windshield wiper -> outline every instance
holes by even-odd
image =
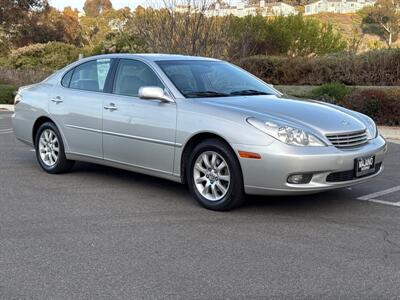
[[[245,89],[247,90],[242,90],[231,92],[230,95],[273,95],[273,94],[261,91],[250,89]]]
[[[185,93],[185,96],[190,98],[191,97],[222,97],[229,96],[229,94],[213,91],[195,91],[193,92]]]

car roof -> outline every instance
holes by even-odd
[[[133,54],[129,53],[120,53],[116,54],[107,54],[88,57],[84,58],[87,59],[91,59],[95,58],[99,59],[104,58],[130,58],[134,59],[135,58],[150,61],[172,61],[177,60],[175,61],[190,60],[215,61],[220,61],[216,59],[198,56],[191,56],[175,54],[169,54],[147,53]]]

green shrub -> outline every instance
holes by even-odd
[[[378,125],[395,126],[400,126],[400,87],[395,88],[381,87],[350,87],[335,83],[331,83],[314,89],[310,91],[311,86],[275,86],[280,90],[284,90],[287,94],[302,98],[313,98],[322,101],[342,106],[365,114],[373,118]]]
[[[390,49],[388,50],[377,50],[357,55],[345,53],[305,58],[271,57],[269,56],[255,56],[242,59],[235,62],[240,66],[269,83],[277,85],[320,85],[333,82],[339,82],[346,85],[379,86],[395,86],[400,85],[400,49]]]
[[[13,86],[9,85],[0,85],[0,104],[13,104],[14,98],[14,93],[15,93],[17,89]]]
[[[78,59],[80,49],[75,47],[75,46],[59,42],[50,42],[46,44],[34,44],[16,49],[11,52],[9,59],[9,64],[16,69],[30,69],[53,70],[59,69],[72,62]]]
[[[372,89],[362,89],[354,90],[347,95],[342,102],[342,105],[347,108],[366,114],[375,120],[377,124],[381,125],[396,126],[400,126],[400,89],[396,88],[388,89]]]
[[[331,24],[324,24],[315,19],[305,17],[301,14],[289,16],[277,16],[273,18],[266,18],[260,14],[254,15],[250,15],[243,17],[235,17],[231,16],[226,18],[227,23],[223,23],[222,33],[226,32],[226,48],[229,57],[234,58],[245,57],[250,55],[265,54],[297,56],[305,57],[313,55],[319,55],[344,51],[347,46],[342,34],[334,30]]]
[[[340,103],[350,91],[351,89],[345,85],[341,83],[335,82],[331,83],[330,83],[322,85],[312,90],[310,97],[314,99],[322,100],[327,102],[336,103]]]

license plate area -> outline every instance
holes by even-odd
[[[361,177],[375,172],[375,156],[370,156],[366,157],[358,158],[355,160],[355,176],[357,177]]]

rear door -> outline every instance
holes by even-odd
[[[104,92],[106,85],[106,81],[111,67],[112,59],[96,59],[79,65],[64,75],[61,84],[54,89],[53,97],[50,102],[49,109],[51,114],[63,132],[67,150],[67,152],[91,157],[102,158],[102,130],[103,102]]]

